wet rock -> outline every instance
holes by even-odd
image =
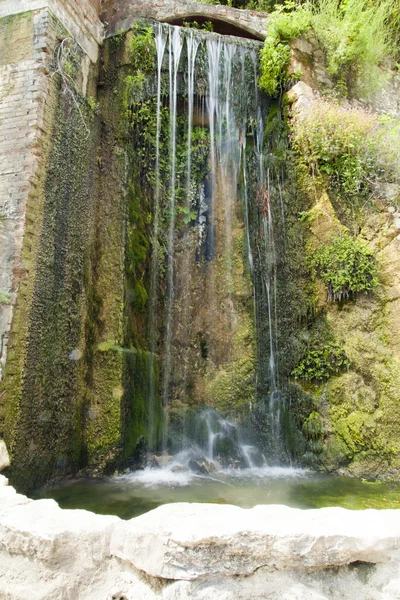
[[[154,469],[161,468],[165,467],[169,465],[174,461],[174,457],[170,455],[166,454],[162,454],[164,455],[155,455],[147,458],[147,461],[146,466],[151,468]]]
[[[192,459],[188,462],[188,466],[190,470],[197,474],[203,474],[207,475],[209,472],[205,464],[194,459]]]
[[[176,465],[171,468],[171,472],[176,473],[184,473],[188,471],[187,467],[186,467],[183,465]]]
[[[149,461],[147,466],[151,469],[158,469],[160,468],[160,464],[159,463],[156,459],[155,457],[151,457],[151,458]]]

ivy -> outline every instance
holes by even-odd
[[[330,243],[320,246],[315,253],[313,259],[313,266],[317,274],[323,281],[327,287],[328,300],[340,302],[347,299],[352,298],[361,293],[371,292],[377,285],[377,268],[372,249],[363,241],[359,239],[354,239],[349,235],[344,235],[333,239]]]
[[[321,382],[328,379],[333,375],[335,375],[346,369],[350,366],[350,362],[346,355],[344,350],[340,346],[333,342],[321,346],[313,346],[308,349],[304,357],[296,368],[291,373],[294,378],[310,382]]]

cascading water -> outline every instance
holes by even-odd
[[[169,36],[169,59],[170,99],[170,210],[170,219],[168,241],[167,301],[166,314],[166,329],[164,374],[163,395],[163,404],[166,409],[168,405],[168,397],[171,372],[171,349],[172,329],[173,325],[172,318],[172,309],[174,298],[174,261],[176,202],[175,194],[176,188],[176,145],[177,123],[177,84],[178,70],[182,48],[182,42],[181,33],[179,28],[173,28]],[[163,450],[166,451],[167,446],[168,416],[167,416],[164,423],[163,442]]]
[[[264,126],[262,116],[266,101],[258,91],[257,43],[232,39],[171,26],[158,26],[156,34],[157,64],[157,114],[152,267],[150,297],[150,355],[154,361],[157,347],[161,349],[162,382],[161,393],[165,414],[161,449],[163,453],[192,453],[223,466],[251,467],[261,463],[257,449],[244,440],[239,423],[260,400],[270,415],[270,446],[279,447],[279,398],[276,362],[276,267],[269,173],[263,152]],[[264,376],[269,390],[260,396],[255,389],[260,376],[255,374],[263,365],[251,366],[254,308],[258,301],[250,283],[250,277],[258,277],[262,283],[264,312],[256,308],[256,319],[264,319],[263,329],[268,332],[268,368]],[[219,380],[229,368],[237,380],[233,392],[239,400],[223,410],[228,418],[219,417],[220,402]],[[161,109],[169,105],[169,170],[162,173],[160,162]],[[160,281],[165,279],[164,326],[157,329],[157,306]],[[155,393],[153,377],[149,391],[149,448],[155,449],[155,442],[150,433],[154,427],[154,418],[151,414]],[[246,379],[240,377],[243,347],[247,350]],[[162,276],[160,257],[164,248],[166,271]],[[250,180],[256,163],[256,181]],[[258,253],[257,270],[254,261],[254,253]],[[224,403],[230,402],[229,388]]]
[[[152,254],[150,293],[149,321],[150,373],[149,381],[148,440],[149,447],[154,448],[156,440],[154,416],[155,410],[155,396],[156,392],[155,387],[156,383],[154,374],[155,370],[156,345],[157,341],[156,326],[156,316],[158,273],[159,267],[158,258],[160,207],[160,141],[161,119],[161,72],[167,39],[163,28],[160,24],[155,37],[157,56],[157,100],[156,108],[157,112],[156,121],[156,139],[155,143],[156,147],[155,168],[154,213],[154,218],[153,237],[152,242],[154,250]]]

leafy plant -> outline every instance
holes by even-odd
[[[382,78],[379,68],[395,51],[391,29],[390,16],[397,4],[396,0],[379,0],[372,2],[368,0],[349,0],[339,3],[335,0],[319,0],[318,4],[314,7],[312,24],[315,32],[325,51],[328,65],[328,71],[337,81],[341,81],[344,88],[352,81],[358,84],[364,92],[379,88]]]
[[[363,240],[351,238],[348,234],[333,239],[329,244],[324,244],[318,248],[313,257],[313,266],[317,274],[323,281],[327,287],[329,301],[342,301],[346,299],[355,297],[357,294],[371,292],[377,285],[377,268],[372,249]]]
[[[309,348],[300,363],[292,372],[292,376],[296,379],[300,379],[311,382],[316,381],[320,382],[328,379],[333,375],[337,374],[346,369],[350,366],[350,362],[342,348],[337,344],[332,342],[322,346],[317,345]]]
[[[203,30],[211,32],[215,31],[214,30],[214,26],[212,22],[210,21],[206,21],[202,23],[198,23],[197,21],[183,21],[182,25],[187,28],[191,28],[199,30]]]
[[[131,63],[134,70],[146,73],[151,72],[154,68],[156,53],[156,48],[153,28],[150,26],[145,26],[136,22],[133,28],[129,47]]]
[[[177,211],[178,213],[183,215],[183,223],[186,225],[190,224],[191,222],[196,220],[197,216],[197,211],[195,210],[191,210],[190,208],[186,207],[178,207]]]
[[[0,304],[10,304],[10,298],[9,293],[3,290],[0,290]]]

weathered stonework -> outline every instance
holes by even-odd
[[[139,17],[153,19],[157,21],[173,23],[189,18],[196,18],[209,19],[214,22],[221,22],[236,28],[246,34],[261,40],[265,38],[268,14],[255,11],[234,9],[228,6],[218,5],[209,5],[189,0],[145,0],[103,0],[103,6],[102,18],[106,27],[107,35],[112,35],[121,30],[127,30],[131,28],[135,20]]]

